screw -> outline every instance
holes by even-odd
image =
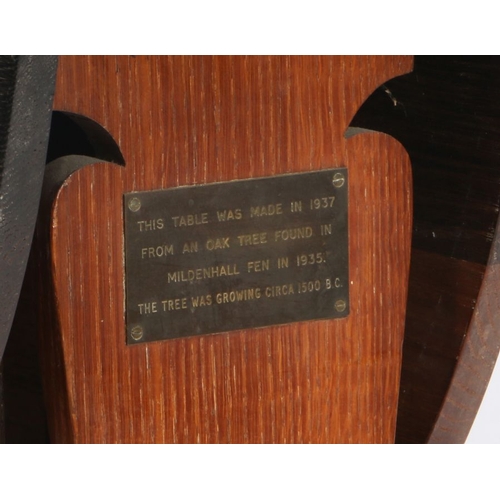
[[[131,330],[131,336],[134,340],[138,341],[139,340],[143,337],[143,330],[141,326],[134,326]]]
[[[129,201],[128,205],[129,209],[134,212],[137,212],[141,207],[141,203],[139,199],[137,198],[133,198]]]
[[[332,180],[334,187],[339,188],[343,186],[345,182],[345,179],[342,173],[335,173]]]
[[[345,301],[343,300],[337,300],[335,304],[335,308],[338,312],[342,312],[346,309],[347,305]]]

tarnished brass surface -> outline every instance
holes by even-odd
[[[144,192],[127,193],[124,197],[127,341],[130,344],[309,320],[346,317],[349,311],[348,249],[347,209],[348,203],[347,168],[337,168],[313,172]]]

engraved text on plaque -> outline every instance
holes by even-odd
[[[337,168],[312,172],[144,192],[127,193],[124,197],[126,300],[127,340],[129,344],[319,319],[346,317],[349,311],[348,238],[347,216],[348,196],[347,168]]]

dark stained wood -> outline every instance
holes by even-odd
[[[342,137],[356,110],[374,89],[390,78],[411,70],[411,57],[64,57],[60,61],[55,108],[82,114],[103,125],[118,142],[126,162],[126,168],[101,163],[76,172],[61,188],[54,205],[50,223],[51,267],[44,267],[48,247],[39,248],[41,282],[55,303],[42,309],[42,360],[51,438],[56,442],[390,442],[394,440],[409,262],[411,218],[411,169],[404,149],[389,136],[373,133],[359,134],[347,140]],[[351,313],[347,319],[309,322],[130,346],[125,346],[122,194],[126,192],[315,170],[342,165],[349,169],[349,215],[351,292]]]
[[[498,212],[498,89],[498,58],[440,57],[417,57],[414,73],[385,83],[365,104],[352,124],[391,133],[404,144],[412,158],[415,187],[415,219],[402,385],[400,393],[397,442],[463,442],[479,404],[497,352],[495,295],[493,255],[490,250]],[[21,359],[20,350],[7,347],[6,356],[10,368],[4,376],[6,395],[14,401],[24,391],[24,399],[7,406],[7,441],[18,442],[25,438],[35,442],[46,440],[36,376],[26,380],[26,364]],[[48,359],[56,360],[45,371],[59,384],[58,407],[66,416],[69,412],[62,352]],[[32,343],[17,337],[30,331],[33,308],[28,301],[19,313],[11,340],[29,346],[28,359],[35,359]],[[45,324],[57,326],[56,308],[45,308]],[[42,277],[44,304],[53,293],[49,286],[51,274]],[[54,351],[62,345],[56,328],[51,333]],[[72,439],[71,431],[63,429],[60,434]],[[29,374],[36,372],[36,365],[30,365]],[[79,87],[76,77],[72,84]],[[96,172],[96,185],[100,178]]]
[[[465,443],[481,403],[496,362],[500,348],[500,228],[497,224],[494,241],[490,252],[490,256],[470,325],[461,350],[451,382],[437,420],[428,441],[430,443]]]
[[[5,439],[7,443],[16,444],[22,443],[26,444],[47,443],[49,439],[45,414],[45,405],[42,388],[37,333],[37,307],[44,306],[44,301],[40,305],[40,298],[33,279],[31,270],[29,265],[19,301],[13,325],[13,330],[6,347],[3,363],[4,367],[4,381]]]
[[[3,356],[14,317],[30,251],[30,247],[36,223],[44,173],[45,160],[47,148],[57,63],[57,58],[52,56],[0,56],[0,284],[0,362]]]
[[[354,125],[383,131],[396,137],[406,148],[412,161],[414,188],[414,219],[408,304],[398,421],[397,442],[418,443],[441,441],[457,442],[465,440],[473,417],[478,408],[497,348],[494,330],[499,328],[494,309],[494,269],[486,268],[497,221],[500,202],[500,101],[498,94],[500,79],[500,59],[496,57],[423,57],[416,57],[414,72],[388,82],[370,97],[353,121]],[[479,342],[487,354],[484,361],[476,350]],[[478,296],[485,271],[488,278]],[[469,377],[473,371],[478,377]]]
[[[29,320],[33,319],[33,308],[29,309],[20,323],[15,321],[16,307],[21,310],[24,305],[20,295],[36,222],[41,191],[43,181],[57,66],[57,56],[0,56],[0,315],[0,441],[38,442],[31,430],[34,414],[44,414],[36,346],[36,331],[32,329]],[[11,436],[13,428],[21,430],[15,437]],[[10,335],[11,331],[19,332],[21,325],[21,334]]]
[[[408,433],[422,436],[428,433],[432,420],[421,417],[425,410],[435,405],[435,411],[440,412],[440,405],[436,395],[445,396],[450,385],[474,304],[473,294],[483,277],[484,267],[479,264],[465,262],[413,248],[406,322],[405,353],[403,371],[405,383],[399,407],[398,418],[402,429],[406,429]],[[407,379],[409,373],[415,374],[412,378]],[[429,312],[430,304],[434,308]]]

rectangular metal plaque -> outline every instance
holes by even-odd
[[[124,194],[126,301],[127,342],[131,344],[310,320],[345,317],[349,310],[348,251],[347,209],[348,205],[347,168],[338,168],[313,172],[144,192]]]

